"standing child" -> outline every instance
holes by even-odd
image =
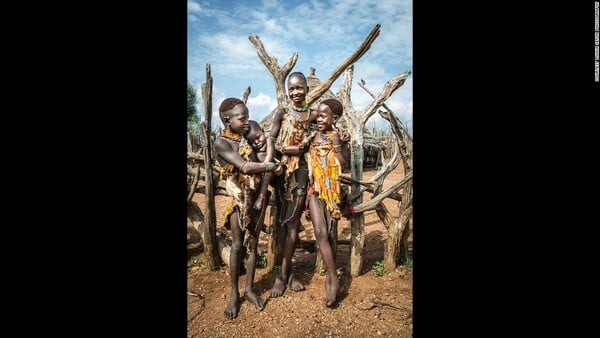
[[[291,103],[290,107],[278,109],[275,114],[270,132],[276,152],[284,166],[284,175],[275,178],[275,194],[279,217],[278,224],[283,231],[279,232],[284,236],[282,255],[281,272],[276,278],[269,297],[280,297],[289,285],[293,291],[300,291],[305,288],[300,281],[296,279],[291,272],[292,258],[296,248],[300,219],[305,201],[306,191],[308,180],[308,169],[303,155],[307,151],[310,132],[315,119],[315,114],[306,103],[306,97],[309,88],[304,74],[300,72],[293,72],[288,76],[287,85],[287,93]]]
[[[253,289],[253,284],[257,255],[258,233],[256,229],[256,210],[250,206],[256,200],[257,189],[260,179],[257,174],[274,170],[277,166],[272,162],[257,162],[256,154],[243,136],[249,129],[249,112],[243,101],[236,98],[226,98],[219,107],[219,114],[224,127],[224,132],[216,138],[214,145],[217,163],[221,178],[226,179],[226,189],[232,197],[231,202],[226,211],[225,222],[232,232],[232,244],[229,261],[231,288],[230,301],[224,312],[225,318],[232,319],[237,317],[239,311],[240,301],[238,282],[243,255],[242,247],[246,246],[247,251],[245,297],[260,310],[264,309],[265,301],[258,296]]]
[[[341,136],[335,129],[335,124],[342,114],[343,110],[342,104],[338,100],[332,99],[327,99],[321,102],[316,112],[317,130],[313,132],[313,136],[306,158],[308,165],[310,181],[307,196],[308,217],[313,224],[318,246],[326,267],[326,277],[325,288],[326,292],[325,305],[330,308],[335,304],[339,285],[336,266],[337,240],[337,224],[342,214],[340,208],[341,196],[340,182],[339,178],[344,166],[344,158],[341,151]]]
[[[245,136],[245,137],[253,148],[259,161],[264,162],[269,162],[273,161],[273,152],[274,152],[272,140],[269,136],[265,134],[263,129],[256,120],[249,120],[249,129]],[[262,176],[258,192],[258,196],[253,206],[255,210],[260,210],[260,215],[257,221],[257,229],[262,229],[267,205],[270,198],[269,186],[273,174],[280,175],[283,171],[281,167],[277,166],[273,172],[266,171],[262,173]]]
[[[283,252],[280,275],[276,277],[275,281],[270,293],[270,297],[278,297],[282,295],[288,285],[293,291],[302,291],[304,287],[291,271],[292,258],[295,251],[298,237],[298,231],[301,226],[300,218],[304,209],[308,182],[308,167],[304,157],[308,147],[316,118],[316,111],[312,110],[305,100],[309,90],[306,78],[302,72],[293,72],[288,76],[287,85],[287,93],[291,103],[289,107],[279,109],[274,115],[272,127],[270,131],[276,153],[281,159],[281,163],[284,167],[284,175],[275,178],[275,194],[279,218],[278,222],[285,236],[283,244]],[[344,140],[349,139],[349,135],[343,135]]]

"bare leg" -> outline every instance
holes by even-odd
[[[241,256],[240,251],[243,250],[243,233],[238,224],[238,213],[236,209],[230,216],[230,220],[232,235],[232,245],[229,262],[230,272],[231,291],[230,300],[224,312],[225,317],[229,319],[233,319],[237,317],[239,311],[240,301],[240,297],[238,287],[239,274],[241,261]]]
[[[276,277],[275,282],[271,290],[270,297],[275,298],[281,296],[284,292],[288,283],[288,281],[291,265],[291,261],[295,251],[297,236],[297,230],[295,225],[288,223],[286,231],[286,237],[284,247],[281,267],[281,271],[278,277]]]
[[[253,284],[255,273],[256,262],[257,252],[257,246],[258,239],[255,238],[251,240],[254,241],[253,249],[249,254],[246,261],[247,270],[246,277],[245,296],[251,303],[255,305],[258,310],[264,310],[265,301],[256,294],[253,289]]]
[[[304,287],[291,273],[292,262],[291,261],[296,249],[298,234],[298,226],[300,223],[300,218],[305,207],[306,190],[308,183],[308,169],[305,163],[300,165],[298,169],[294,172],[295,179],[298,184],[292,193],[293,197],[293,201],[283,201],[283,198],[279,199],[281,202],[287,204],[280,208],[282,215],[279,219],[286,223],[279,225],[287,227],[280,274],[276,279],[271,291],[270,296],[274,298],[282,295],[287,285],[294,291],[302,291]],[[282,181],[280,187],[283,187]],[[280,195],[281,197],[281,190],[279,190]]]
[[[335,261],[336,252],[334,252],[327,229],[325,218],[323,214],[324,210],[319,207],[320,203],[316,195],[312,195],[308,197],[309,199],[309,207],[311,218],[314,228],[315,235],[318,243],[319,249],[326,267],[326,280],[325,284],[326,294],[325,302],[326,306],[330,307],[334,305],[336,300],[337,294],[339,287],[339,283],[337,276]]]
[[[279,213],[279,222],[285,218],[285,209],[288,205],[283,196],[283,183],[282,178],[276,176],[275,196],[276,202],[276,206]],[[282,240],[283,238],[287,239],[287,227],[281,226],[280,223],[275,226],[279,226],[278,235],[278,251],[283,254],[282,259],[282,265],[285,261],[285,256],[286,240]],[[270,297],[274,298],[278,297],[282,295],[286,287],[285,283],[281,280],[281,276],[279,274],[275,280],[274,284],[270,292]]]
[[[292,221],[287,224],[286,229],[286,233],[285,244],[283,250],[283,256],[281,260],[281,274],[275,279],[275,283],[271,289],[271,297],[275,298],[281,296],[285,290],[287,284],[293,291],[301,291],[305,289],[303,284],[291,274],[292,262],[292,258],[296,249],[296,243],[298,240],[298,229],[297,225],[301,214],[302,214],[302,209],[298,208],[299,212],[299,216],[295,216],[298,221]],[[296,196],[304,202],[304,196]]]

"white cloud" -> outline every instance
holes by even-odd
[[[204,34],[199,37],[198,44],[206,47],[200,48],[194,56],[190,57],[190,63],[192,64],[189,68],[194,72],[201,71],[206,63],[211,64],[211,68],[213,77],[220,76],[232,76],[246,78],[253,76],[256,71],[264,68],[247,36],[219,33],[215,34]],[[202,64],[195,60],[202,60]]]
[[[248,103],[252,118],[259,120],[277,106],[273,77],[259,58],[254,47],[248,38],[251,33],[258,35],[269,56],[276,58],[279,66],[285,65],[294,52],[298,52],[298,60],[293,70],[308,73],[310,67],[316,67],[316,76],[323,80],[358,47],[377,23],[381,24],[380,33],[369,50],[355,63],[352,101],[355,108],[361,109],[373,100],[357,83],[362,77],[367,83],[367,88],[377,96],[386,82],[405,70],[412,71],[412,0],[347,0],[325,1],[311,0],[298,3],[274,0],[260,0],[247,3],[202,2],[188,0],[189,36],[188,73],[191,81],[198,78],[204,81],[205,65],[210,63],[215,89],[213,93],[213,109],[218,112],[217,103],[230,96],[240,97],[247,86],[251,86],[253,91],[260,94],[248,97]],[[412,74],[406,83],[395,91],[386,103],[403,122],[412,121]],[[342,81],[340,76],[331,88],[334,93],[338,91]],[[216,87],[220,87],[221,93],[216,95]]]
[[[276,19],[268,19],[270,20],[265,20],[264,25],[264,26],[267,31],[274,32],[282,32],[283,30],[281,29],[279,24],[278,24]]]
[[[259,121],[263,119],[268,113],[277,106],[276,99],[261,92],[255,97],[250,96],[247,101],[247,106],[250,112],[250,118]]]
[[[254,97],[249,97],[247,101],[248,105],[253,107],[256,106],[270,106],[272,101],[271,97],[261,92],[256,96]]]
[[[187,4],[188,8],[188,12],[200,12],[202,9],[200,5],[196,2],[192,1],[188,1]]]

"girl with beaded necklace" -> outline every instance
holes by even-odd
[[[293,291],[302,291],[304,287],[291,271],[291,261],[296,248],[298,233],[301,223],[300,218],[304,209],[309,177],[308,167],[304,155],[308,149],[309,143],[314,136],[313,132],[317,115],[307,104],[306,99],[309,89],[306,78],[302,72],[293,72],[288,76],[287,85],[287,92],[291,103],[290,107],[280,109],[275,112],[272,126],[269,132],[272,138],[277,157],[280,157],[280,164],[284,166],[284,175],[275,176],[274,183],[275,199],[277,204],[280,228],[285,236],[285,241],[279,241],[284,247],[279,250],[283,253],[280,273],[276,278],[270,292],[270,297],[278,297],[282,295],[288,285]],[[350,137],[344,131],[341,138],[345,143]]]
[[[307,207],[307,217],[313,224],[317,244],[326,267],[326,275],[325,288],[326,292],[325,303],[326,307],[333,307],[336,301],[339,284],[335,260],[337,251],[337,224],[342,215],[340,208],[341,202],[340,175],[344,166],[344,159],[341,149],[341,136],[334,128],[337,121],[343,113],[343,105],[336,99],[326,99],[321,102],[316,112],[317,129],[311,133],[312,137],[309,150],[305,155],[309,173],[309,184],[306,203]]]
[[[286,241],[280,241],[283,245],[283,253],[280,273],[276,278],[269,297],[278,297],[282,295],[288,285],[293,291],[300,291],[305,288],[300,281],[296,279],[291,271],[292,258],[296,247],[301,214],[303,210],[308,182],[308,168],[303,155],[308,148],[312,126],[317,115],[306,103],[306,96],[309,90],[306,78],[302,72],[293,72],[288,76],[287,85],[288,96],[292,104],[286,108],[282,108],[275,112],[270,132],[276,152],[276,156],[280,157],[280,162],[284,167],[284,175],[274,177],[275,195],[279,218],[278,223]]]
[[[225,226],[229,227],[232,233],[232,244],[229,261],[231,288],[230,300],[224,312],[225,318],[232,319],[237,317],[240,305],[240,299],[238,284],[241,264],[245,253],[241,248],[245,246],[247,250],[245,298],[256,306],[257,310],[263,310],[266,302],[258,296],[253,289],[256,263],[259,232],[256,222],[258,211],[251,207],[257,196],[258,185],[260,181],[259,173],[280,169],[272,162],[258,162],[255,153],[243,135],[249,130],[249,112],[243,101],[236,98],[227,98],[220,104],[219,113],[225,131],[215,139],[214,146],[216,157],[215,164],[219,172],[220,179],[226,179],[226,189],[232,198],[225,215]]]

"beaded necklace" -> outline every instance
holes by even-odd
[[[328,142],[331,135],[332,135],[333,131],[325,131],[324,133],[320,133],[320,136],[321,140]]]
[[[307,114],[305,118],[302,117],[298,112],[299,111],[291,110],[290,113],[296,122],[303,123],[308,122],[308,121],[310,118],[310,110],[307,110]]]
[[[300,106],[292,105],[291,107],[294,111],[298,112],[302,112],[307,110],[309,109],[309,105],[306,102],[306,100],[303,100]]]
[[[249,159],[249,155],[253,152],[252,147],[248,143],[246,139],[241,137],[241,135],[234,133],[229,130],[225,130],[225,131],[220,137],[233,141],[238,143],[238,154],[242,156],[242,158],[247,162]],[[233,173],[235,168],[233,164],[228,163],[219,167],[219,179],[222,180],[227,173]]]
[[[221,136],[227,139],[234,140],[232,141],[240,142],[241,138],[241,135],[233,132],[228,129],[226,130],[225,131],[223,135],[221,135]]]

